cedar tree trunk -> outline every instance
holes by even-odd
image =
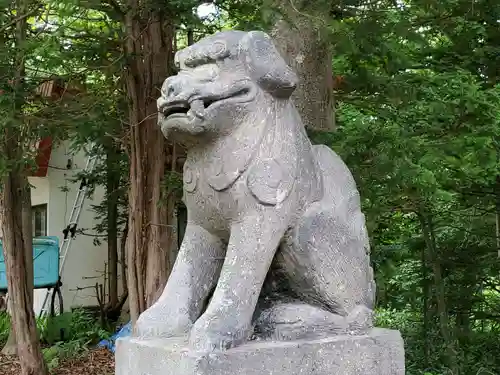
[[[2,215],[3,219],[3,245],[7,274],[7,282],[11,307],[11,321],[17,345],[17,352],[20,362],[22,375],[43,375],[47,373],[42,354],[36,328],[36,324],[33,306],[33,271],[31,217],[27,220],[26,212],[31,212],[31,203],[29,197],[29,189],[26,176],[17,171],[10,171],[3,182],[4,194]],[[14,155],[9,147],[5,147],[9,156]]]
[[[161,185],[165,172],[167,149],[165,140],[157,124],[157,115],[156,101],[160,94],[161,85],[168,75],[172,74],[174,27],[165,13],[164,8],[152,7],[152,3],[140,0],[128,0],[125,22],[126,42],[125,49],[128,60],[125,74],[129,105],[130,147],[129,233],[127,239],[127,277],[131,318],[134,323],[141,312],[154,303],[165,285],[170,267],[170,242],[168,227],[168,215],[166,205],[160,203],[162,196],[162,189]]]
[[[36,328],[35,314],[33,308],[33,281],[32,221],[30,189],[24,168],[23,157],[23,146],[26,142],[23,138],[24,123],[23,118],[24,95],[23,88],[25,73],[25,62],[24,49],[28,27],[27,18],[23,16],[16,19],[15,26],[15,42],[16,50],[13,67],[15,72],[13,106],[11,114],[11,121],[7,121],[2,132],[3,139],[1,143],[3,156],[9,164],[9,169],[2,178],[3,199],[1,212],[2,222],[3,248],[6,267],[7,285],[11,309],[11,322],[17,348],[21,370],[21,375],[46,375],[47,371],[43,358]],[[29,13],[30,6],[36,6],[27,0],[16,0],[16,15],[25,15]]]
[[[289,65],[295,70],[299,78],[299,84],[292,97],[306,128],[318,131],[332,131],[335,127],[332,62],[332,47],[329,36],[322,21],[328,16],[328,9],[314,9],[315,2],[311,2],[299,9],[290,6],[290,2],[286,0],[275,0],[274,5],[285,16],[277,21],[270,34],[276,42],[276,45]]]
[[[118,228],[118,192],[120,181],[120,175],[116,168],[118,163],[117,157],[118,152],[117,147],[111,139],[106,146],[106,185],[107,207],[107,232],[108,254],[108,288],[109,294],[108,309],[114,309],[118,304]]]

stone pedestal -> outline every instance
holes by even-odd
[[[366,336],[336,336],[310,341],[275,342],[269,341],[253,341],[239,347],[222,352],[202,353],[191,351],[187,346],[185,340],[179,338],[146,340],[131,338],[117,340],[115,375],[272,375],[404,375],[405,371],[403,339],[398,331],[375,328]]]

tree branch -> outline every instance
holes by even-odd
[[[107,0],[103,1],[97,0],[98,1],[92,0],[82,0],[79,2],[82,7],[93,9],[104,13],[108,15],[111,19],[118,20],[122,21],[125,15],[126,11],[114,0]]]
[[[9,22],[0,28],[0,33],[2,33],[5,31],[9,28],[13,26],[18,22],[23,20],[29,17],[34,15],[38,10],[39,9],[38,7],[30,11],[23,15],[17,17],[13,19]]]

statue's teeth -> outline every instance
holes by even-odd
[[[190,104],[190,108],[191,110],[195,115],[195,116],[201,119],[205,118],[204,117],[204,110],[205,110],[203,101],[200,99],[195,99],[197,100],[193,100]]]

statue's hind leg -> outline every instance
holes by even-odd
[[[342,217],[338,217],[321,202],[316,202],[306,211],[293,230],[288,233],[275,258],[276,272],[276,279],[286,279],[287,288],[292,291],[295,299],[284,302],[276,301],[262,311],[256,322],[256,330],[275,339],[293,339],[311,335],[334,334],[361,334],[372,327],[372,314],[374,291],[373,274],[364,243],[366,238],[352,234],[356,232]]]
[[[294,295],[292,299],[273,299],[256,320],[258,329],[279,338],[278,330],[290,332],[295,332],[302,327],[310,327],[309,331],[328,332],[335,334],[352,333],[362,333],[372,327],[372,312],[375,295],[375,286],[369,256],[369,245],[364,216],[361,211],[359,195],[353,176],[341,158],[326,146],[313,146],[312,151],[320,178],[321,199],[309,205],[286,234],[274,261],[275,269],[269,278],[278,284],[285,280],[285,288],[281,288],[281,293],[287,296]]]
[[[324,202],[320,201],[310,206],[305,212],[295,227],[288,235],[287,246],[283,246],[278,256],[278,262],[282,263],[290,278],[295,279],[298,288],[297,293],[302,294],[304,299],[319,303],[330,311],[346,316],[358,305],[373,307],[374,292],[373,271],[369,263],[368,246],[362,215],[355,219],[357,213],[353,212],[347,217],[330,208]],[[358,228],[363,225],[363,229]]]

